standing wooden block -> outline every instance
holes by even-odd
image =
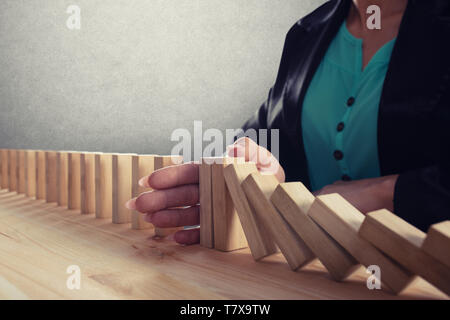
[[[150,175],[154,171],[155,165],[155,155],[138,155],[138,177],[141,178]],[[153,224],[147,223],[149,222],[144,221],[144,214],[137,211],[132,211],[132,218],[131,223],[132,229],[140,230],[145,229],[151,228]],[[150,188],[146,188],[138,186],[138,180],[134,180],[133,183],[137,185],[133,189],[137,190],[137,193],[132,196],[134,197],[141,193],[152,190]]]
[[[113,200],[117,198],[117,158],[112,154],[108,154],[104,153],[100,155],[100,189],[99,187],[100,200],[98,209],[96,212],[96,218],[112,218],[114,210],[117,210],[116,202]],[[115,216],[117,213],[114,213]]]
[[[364,215],[338,194],[330,194],[317,197],[310,209],[308,213],[310,217],[324,229],[333,238],[364,266],[376,265],[380,267],[381,271],[381,281],[387,286],[397,293],[403,290],[413,279],[413,275],[405,269],[386,256],[370,243],[359,236],[358,232],[364,220]]]
[[[246,248],[248,245],[239,217],[236,211],[229,191],[225,182],[224,171],[224,167],[238,160],[235,158],[220,158],[215,160],[211,167],[212,187],[213,210],[214,232],[214,248],[223,251],[231,251]]]
[[[99,189],[100,181],[100,153],[84,153],[85,167],[85,180],[84,182],[85,188],[80,190],[85,194],[81,196],[85,198],[85,204],[82,208],[82,213],[87,214],[91,214],[95,213],[99,210],[100,202],[100,187]]]
[[[84,154],[79,152],[68,152],[68,163],[69,167],[68,174],[68,209],[85,211],[85,201],[84,197],[85,191],[82,192],[82,187],[84,191],[85,185],[85,167]]]
[[[155,156],[154,159],[154,164],[155,170],[174,165],[181,164],[183,159],[181,156],[174,156],[171,155],[167,156]]]
[[[36,151],[36,165],[37,169],[36,174],[36,199],[41,200],[45,200],[46,198],[46,158],[45,151],[39,150],[40,151]]]
[[[207,248],[214,248],[214,235],[213,212],[212,185],[212,163],[213,159],[202,158],[199,167],[199,190],[200,212],[200,245]]]
[[[242,182],[242,187],[250,203],[253,207],[258,217],[266,227],[271,237],[277,244],[287,261],[290,267],[294,270],[308,263],[314,259],[314,255],[304,242],[292,229],[280,215],[269,200],[279,183],[275,177],[270,175],[262,175],[258,173],[252,173]]]
[[[37,181],[37,155],[36,151],[32,150],[26,150],[25,154],[26,160],[26,168],[25,172],[26,178],[25,176],[26,184],[26,196],[29,197],[36,197]]]
[[[114,154],[112,160],[117,162],[117,197],[114,199],[117,210],[113,210],[112,218],[112,222],[116,224],[131,223],[131,211],[125,207],[125,203],[135,195],[137,194],[137,182],[139,178],[138,173],[138,156],[135,154]]]
[[[2,173],[1,188],[4,189],[8,189],[9,187],[9,150],[7,149],[1,149],[1,175]]]
[[[308,216],[308,212],[315,199],[314,195],[300,182],[294,182],[292,183],[283,183],[278,186],[271,197],[271,201],[275,206],[284,218],[320,260],[335,280],[340,281],[346,278],[359,265],[354,258],[322,229]]]
[[[57,177],[58,167],[57,156],[57,152],[51,151],[45,151],[46,165],[46,202],[50,203],[57,202],[58,193],[57,184]]]
[[[23,194],[27,193],[26,192],[26,161],[25,150],[19,150],[17,151],[18,163],[18,193]]]
[[[0,189],[2,189],[2,168],[1,170],[2,166],[2,150],[4,149],[0,149]]]
[[[412,272],[422,277],[448,295],[450,294],[450,268],[421,249],[426,237],[426,234],[387,210],[380,210],[367,214],[365,219],[359,232],[362,238],[370,242],[393,259]],[[382,269],[382,277],[385,276],[386,271]]]
[[[427,236],[421,248],[427,253],[436,259],[440,261],[450,268],[450,221],[449,220],[439,223],[435,224],[430,227],[428,231]]]
[[[17,159],[17,150],[11,149],[9,151],[9,191],[17,191],[18,172]]]
[[[182,163],[183,159],[181,156],[174,156],[170,155],[168,156],[155,156],[154,164],[155,168],[155,171],[169,166],[180,164]],[[179,230],[183,230],[183,227],[169,228],[156,228],[155,226],[155,235],[160,237],[164,237],[168,235],[172,234]]]
[[[68,185],[69,177],[68,179],[69,165],[69,156],[68,152],[57,152],[56,156],[57,158],[57,200],[58,206],[67,207],[68,205],[68,191],[69,187]]]
[[[270,236],[269,232],[263,223],[258,218],[254,210],[250,205],[244,191],[241,186],[242,183],[250,174],[258,172],[256,165],[254,163],[246,162],[248,163],[234,164],[229,164],[224,169],[224,175],[227,187],[238,215],[252,254],[253,258],[257,260],[277,252],[278,249],[274,241]]]

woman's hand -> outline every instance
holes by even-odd
[[[393,211],[393,199],[395,184],[399,175],[392,175],[388,176],[346,182],[342,181],[338,181],[330,185],[325,186],[320,190],[313,192],[315,196],[334,193],[338,193],[364,214],[375,210],[386,209]]]
[[[144,187],[151,187],[153,191],[143,193],[136,198],[129,200],[125,205],[131,210],[136,210],[146,215],[145,220],[160,228],[167,228],[198,225],[200,223],[199,212],[199,165],[196,163],[186,163],[165,168],[155,171],[149,176],[143,177],[138,183]],[[259,146],[254,142],[247,138],[241,138],[232,145],[227,148],[227,152],[228,156],[237,157],[241,157],[248,161],[255,162],[257,167],[260,172],[265,173],[274,174],[280,182],[284,182],[284,171],[274,156],[266,149]],[[181,244],[194,244],[199,242],[200,236],[199,228],[185,230],[181,230],[175,233],[174,237],[175,241]]]

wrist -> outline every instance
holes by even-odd
[[[377,185],[377,194],[379,195],[381,202],[384,206],[383,208],[385,208],[391,211],[393,211],[394,205],[393,201],[394,199],[394,195],[395,185],[397,181],[398,177],[398,175],[390,175],[381,178],[379,183]]]

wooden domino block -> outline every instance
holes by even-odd
[[[214,243],[214,248],[223,251],[232,251],[248,247],[247,240],[230,194],[225,182],[224,169],[227,165],[238,161],[237,158],[230,158],[217,158],[211,167],[213,209]]]
[[[155,170],[174,165],[181,164],[183,159],[181,156],[175,156],[170,155],[166,156],[155,156],[154,159],[154,164]]]
[[[262,175],[258,173],[252,173],[242,182],[242,187],[250,203],[253,207],[258,217],[266,227],[271,237],[278,246],[286,259],[291,269],[296,270],[314,259],[314,255],[304,242],[291,228],[277,211],[269,200],[279,183],[277,179],[271,175]]]
[[[368,241],[384,252],[407,269],[423,278],[441,290],[448,295],[450,294],[450,267],[441,262],[421,249],[426,237],[425,233],[400,218],[386,209],[368,213],[359,232],[362,238]],[[382,276],[386,277],[385,272],[382,267]]]
[[[2,178],[1,185],[2,189],[9,189],[9,150],[7,149],[2,149],[1,152],[1,166]]]
[[[155,155],[138,155],[138,175],[139,179],[145,176],[149,175],[154,171],[155,163]],[[149,223],[144,220],[144,214],[137,211],[132,211],[132,218],[131,223],[132,229],[140,230],[145,229],[151,228],[152,224]],[[137,195],[152,189],[148,188],[140,187],[138,184],[138,180],[134,180],[132,184],[135,184],[134,190],[137,190],[137,194],[134,194],[133,197],[137,196]]]
[[[57,200],[58,206],[67,207],[68,205],[68,200],[69,180],[68,176],[69,170],[69,153],[61,151],[56,153],[57,163]]]
[[[36,197],[37,181],[37,155],[36,151],[32,150],[26,150],[25,155],[26,160],[25,161],[26,168],[25,172],[26,178],[25,176],[26,184],[26,196],[29,197]]]
[[[0,189],[2,189],[2,169],[1,171],[2,165],[2,158],[1,154],[3,149],[0,149]]]
[[[199,189],[200,211],[200,245],[207,248],[214,248],[214,235],[213,212],[212,187],[212,173],[211,168],[213,159],[202,158],[199,165]]]
[[[117,197],[114,198],[116,208],[112,214],[112,222],[116,224],[131,223],[131,211],[125,207],[125,203],[137,193],[137,182],[139,178],[138,173],[138,156],[135,154],[113,154],[113,162],[117,162]]]
[[[82,213],[87,214],[92,214],[96,213],[99,209],[100,203],[100,192],[99,188],[100,174],[100,153],[84,153],[85,169],[85,179],[84,184],[85,188],[80,190],[84,194],[85,204],[82,208]]]
[[[41,200],[45,200],[46,198],[46,160],[45,151],[39,150],[37,151],[36,152],[36,169],[37,167],[36,176],[36,199]]]
[[[181,156],[175,156],[169,155],[167,156],[155,156],[154,162],[155,170],[155,171],[169,166],[180,164],[182,163],[183,159]],[[155,227],[154,231],[156,236],[163,237],[174,233],[179,230],[183,230],[183,227],[169,228],[159,228]]]
[[[115,200],[113,200],[117,198],[117,158],[112,154],[102,153],[104,154],[100,154],[100,175],[99,188],[100,200],[98,208],[96,212],[96,218],[112,218],[113,213],[117,208]],[[115,216],[118,213],[114,213]]]
[[[9,154],[8,149],[2,149],[0,150],[1,172],[1,188],[4,189],[8,189],[9,187]]]
[[[308,212],[315,199],[314,195],[300,182],[294,182],[290,183],[284,183],[279,185],[271,197],[271,201],[275,206],[284,218],[323,264],[335,280],[340,281],[346,278],[359,265],[355,259],[340,245],[333,239],[308,216]]]
[[[413,275],[405,269],[389,258],[367,241],[359,236],[358,232],[364,220],[364,215],[338,194],[330,194],[317,197],[309,210],[308,215],[317,223],[334,239],[352,255],[357,260],[365,266],[376,265],[380,267],[381,271],[381,281],[387,286],[397,293],[403,290],[413,279]]]
[[[17,191],[18,170],[17,169],[17,150],[13,149],[10,149],[9,152],[9,191]]]
[[[85,167],[84,154],[80,152],[69,152],[68,155],[68,209],[73,210],[80,210],[81,212],[85,212],[84,208],[85,204],[84,194],[81,190],[85,188]]]
[[[26,151],[24,150],[19,150],[17,151],[18,163],[18,193],[23,194],[27,193],[26,192],[26,155],[25,157]]]
[[[58,191],[57,186],[57,180],[58,174],[57,176],[58,167],[57,156],[57,152],[51,151],[46,151],[45,154],[46,181],[46,202],[50,203],[57,202]]]
[[[226,183],[228,189],[233,203],[240,220],[244,232],[254,260],[258,260],[264,257],[279,251],[274,241],[270,236],[268,231],[264,224],[260,220],[249,203],[247,198],[241,186],[242,183],[250,174],[258,172],[256,165],[254,163],[246,162],[248,163],[232,164],[227,165],[224,169],[224,175]]]
[[[450,268],[450,220],[435,224],[430,227],[427,233],[427,237],[423,243],[422,248],[424,251]]]

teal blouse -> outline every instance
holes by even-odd
[[[344,180],[370,178],[380,176],[377,142],[377,131],[378,109],[384,81],[395,39],[387,43],[377,51],[366,67],[362,71],[362,39],[355,38],[348,30],[344,22],[329,47],[311,82],[304,99],[302,113],[302,133],[312,191],[317,190],[338,180]]]

